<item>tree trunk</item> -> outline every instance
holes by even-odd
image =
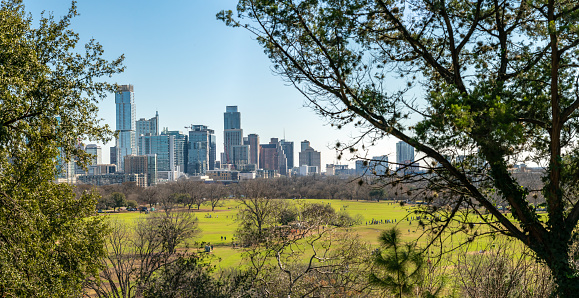
[[[547,264],[551,270],[557,286],[556,292],[559,297],[577,297],[579,290],[579,277],[568,261],[568,256],[562,256],[556,259],[552,262],[548,262]]]

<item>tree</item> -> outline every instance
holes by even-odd
[[[165,211],[167,212],[156,213],[141,219],[134,225],[127,225],[126,223],[114,222],[110,224],[112,230],[105,243],[107,254],[97,260],[101,263],[101,271],[86,280],[84,287],[95,292],[98,297],[110,297],[127,298],[142,295],[143,291],[147,290],[157,281],[156,274],[164,270],[173,270],[172,263],[183,258],[188,259],[188,254],[177,252],[177,246],[193,236],[198,232],[197,221],[192,213],[188,213]],[[179,269],[179,265],[177,264],[175,269]]]
[[[388,0],[300,1],[240,0],[235,18],[231,11],[223,11],[216,16],[230,26],[245,28],[255,34],[274,65],[274,70],[298,89],[318,112],[339,128],[348,124],[361,129],[363,137],[346,144],[337,143],[338,149],[354,152],[387,136],[392,136],[412,146],[423,156],[418,161],[426,174],[416,171],[415,164],[400,164],[399,170],[385,177],[394,185],[420,180],[424,182],[421,191],[414,191],[413,195],[421,194],[433,203],[424,211],[445,221],[432,222],[435,238],[456,227],[480,221],[486,223],[491,231],[515,238],[533,250],[537,258],[549,265],[562,296],[573,296],[579,289],[579,274],[573,270],[568,258],[571,240],[578,234],[576,228],[579,217],[579,202],[577,198],[579,153],[576,134],[578,126],[579,88],[577,54],[579,50],[579,6],[575,0],[440,1],[416,0],[402,3]],[[541,217],[529,203],[530,190],[520,186],[509,167],[521,162],[533,162],[544,166],[542,192],[546,199],[548,218]],[[496,206],[507,205],[517,221],[510,221]],[[450,224],[458,215],[470,213],[479,218],[460,216],[461,225]],[[451,206],[446,215],[441,215],[439,205]]]
[[[235,191],[236,197],[235,199],[239,202],[241,210],[238,212],[242,222],[238,231],[238,236],[242,242],[247,242],[244,244],[249,244],[262,240],[264,228],[270,227],[276,223],[277,212],[281,211],[277,207],[280,203],[271,197],[271,188],[268,187],[267,180],[263,179],[257,179],[242,182],[238,184]]]
[[[139,206],[137,202],[138,201],[132,200],[127,200],[126,202],[126,206],[129,208],[137,208]]]
[[[244,242],[244,258],[247,262],[247,267],[253,277],[253,287],[274,297],[367,297],[371,291],[366,280],[367,273],[366,256],[369,252],[366,246],[355,237],[350,230],[340,228],[335,224],[341,222],[342,218],[329,205],[315,204],[296,204],[292,201],[281,200],[270,206],[275,212],[268,213],[267,226],[263,226],[260,234],[256,232],[258,223],[250,217],[241,217],[240,229],[244,230],[238,234],[254,231],[250,240]],[[294,211],[300,215],[299,219],[279,225],[288,219],[286,211]]]
[[[42,15],[37,26],[33,26],[31,16],[27,15],[21,0],[6,0],[0,4],[0,224],[0,296],[39,297],[65,297],[81,295],[81,284],[87,275],[98,272],[98,260],[105,252],[103,245],[106,226],[101,217],[95,216],[95,207],[98,196],[96,192],[84,191],[76,196],[71,186],[54,182],[62,173],[63,165],[73,160],[86,165],[90,157],[78,145],[78,139],[85,139],[107,143],[114,133],[97,118],[97,102],[116,88],[102,79],[122,71],[122,57],[110,62],[102,58],[103,48],[92,39],[81,51],[76,51],[80,37],[69,28],[72,19],[77,15],[74,1],[67,14],[58,20],[51,15]]]
[[[150,187],[144,188],[139,197],[140,201],[146,204],[149,204],[149,207],[152,207],[159,202],[159,198],[163,195],[162,192],[165,191],[158,186],[154,186]]]
[[[205,195],[207,196],[208,202],[211,206],[211,210],[214,211],[215,207],[219,206],[220,202],[222,202],[226,194],[225,186],[222,184],[217,184],[213,183],[215,184],[206,185],[205,190]]]
[[[381,245],[385,251],[379,249],[375,251],[373,261],[378,270],[383,271],[384,277],[372,272],[369,277],[370,283],[389,290],[398,297],[402,297],[404,295],[411,294],[414,286],[420,283],[422,276],[423,267],[425,262],[422,256],[415,246],[411,243],[401,243],[401,232],[396,228],[392,228],[382,232],[379,238]]]
[[[111,200],[109,200],[113,203],[113,207],[116,212],[116,208],[124,207],[126,205],[126,201],[125,194],[117,192],[111,194]]]

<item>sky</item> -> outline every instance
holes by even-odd
[[[137,119],[153,117],[158,110],[160,127],[187,132],[186,126],[197,124],[206,125],[215,130],[218,153],[223,151],[223,114],[227,105],[236,105],[241,113],[241,123],[244,135],[255,133],[259,135],[261,144],[268,143],[270,138],[286,139],[294,142],[295,158],[297,162],[301,140],[309,140],[313,148],[321,152],[323,172],[326,164],[337,163],[353,165],[353,161],[343,160],[338,163],[333,146],[337,141],[344,143],[359,132],[352,128],[338,130],[330,125],[310,108],[305,106],[306,100],[297,90],[272,73],[272,64],[251,34],[244,29],[227,27],[214,16],[221,10],[235,10],[236,0],[169,0],[161,2],[153,1],[118,0],[79,0],[76,7],[80,15],[72,20],[71,29],[80,34],[81,45],[93,38],[103,46],[106,58],[110,60],[124,54],[126,71],[112,77],[111,82],[134,85]],[[69,0],[23,0],[36,24],[42,11],[51,12],[58,18],[66,13],[71,4]],[[115,110],[114,95],[112,94],[99,103],[99,118],[115,129]],[[395,140],[384,140],[370,150],[369,155],[389,155],[390,161],[395,159]],[[107,144],[101,144],[103,151],[103,162],[109,162],[109,147],[114,145],[114,140]]]

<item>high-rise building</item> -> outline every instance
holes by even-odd
[[[232,147],[233,159],[232,158],[233,163],[238,170],[243,168],[245,165],[249,164],[249,158],[250,150],[249,145],[236,145]]]
[[[140,137],[139,150],[143,155],[156,154],[157,171],[171,171],[182,172],[186,170],[187,162],[187,136],[179,131],[169,131],[165,129],[159,136],[144,136]]]
[[[216,161],[217,161],[216,158],[217,148],[216,135],[212,134],[214,135],[210,135],[210,144],[209,163],[209,170],[213,170],[215,169]]]
[[[299,166],[304,166],[304,165],[308,166],[317,167],[317,172],[320,173],[321,169],[321,153],[317,151],[316,151],[311,147],[309,146],[310,142],[306,140],[301,142],[301,146],[302,150],[299,154]]]
[[[286,157],[287,163],[287,169],[292,169],[294,166],[294,142],[284,140],[283,138],[280,142],[280,144],[283,150]]]
[[[125,156],[124,167],[125,165],[124,174],[143,174],[146,178],[144,183],[148,186],[152,186],[156,184],[156,176],[157,172],[156,167],[156,154],[151,154],[147,155],[131,155]]]
[[[93,156],[90,163],[89,162],[89,166],[93,165],[102,164],[102,151],[101,147],[95,144],[89,144],[85,146],[85,151],[89,154],[93,155]]]
[[[205,174],[207,170],[213,169],[215,161],[215,154],[217,153],[212,150],[215,141],[214,130],[210,129],[204,125],[191,125],[189,133],[189,139],[187,147],[188,149],[188,158],[187,173],[195,175]]]
[[[238,107],[236,106],[226,106],[226,111],[224,114],[224,128],[225,130],[232,129],[241,129],[241,121],[240,112],[238,112]]]
[[[278,171],[279,168],[277,152],[277,148],[276,144],[260,144],[260,161],[259,168],[265,170]]]
[[[367,173],[368,168],[367,163],[367,161],[363,160],[356,160],[355,163],[355,173],[357,176],[361,176]]]
[[[277,138],[271,138],[270,143],[268,144],[262,144],[260,147],[260,162],[259,167],[264,170],[276,171],[282,175],[287,175],[287,161],[286,156],[280,143]]]
[[[224,115],[224,155],[225,159],[222,159],[221,162],[227,164],[233,164],[233,146],[242,145],[243,143],[243,132],[241,128],[241,117],[239,112],[237,106],[227,106]]]
[[[118,154],[117,161],[120,169],[124,169],[124,156],[137,154],[136,137],[136,109],[133,85],[121,85],[115,94],[116,112],[116,130],[118,134],[116,145]]]
[[[250,164],[254,164],[259,167],[260,154],[259,141],[259,135],[255,134],[249,134],[248,137],[249,148],[250,152],[249,161]]]
[[[157,111],[155,117],[153,117],[149,119],[142,118],[136,121],[136,133],[137,137],[141,136],[142,135],[159,135],[159,116]]]
[[[408,165],[414,163],[414,148],[405,142],[401,141],[400,141],[396,143],[396,163],[397,163],[399,167],[406,164]]]
[[[369,167],[372,172],[372,174],[374,174],[378,176],[384,175],[388,173],[388,157],[387,155],[384,155],[380,156],[376,156],[372,157],[372,159],[369,163]]]
[[[302,152],[306,150],[308,148],[310,148],[310,142],[306,140],[305,140],[301,142],[301,148],[300,152]]]
[[[117,169],[118,167],[118,147],[114,146],[113,146],[111,147],[110,148],[109,156],[110,158],[110,164],[112,164],[117,165]]]

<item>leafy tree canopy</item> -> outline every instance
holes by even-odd
[[[579,277],[569,264],[569,244],[576,235],[575,230],[579,216],[577,163],[579,155],[577,145],[579,94],[578,74],[579,32],[579,4],[574,0],[475,0],[471,1],[393,0],[239,0],[236,17],[232,11],[223,11],[216,16],[230,26],[244,28],[254,33],[274,65],[274,71],[301,91],[313,108],[339,128],[346,124],[361,128],[367,144],[388,136],[393,136],[413,146],[424,156],[419,164],[427,174],[416,173],[412,165],[399,164],[401,170],[388,177],[393,184],[422,181],[425,186],[412,194],[424,197],[432,204],[425,211],[429,216],[436,237],[444,231],[458,226],[468,230],[475,223],[484,222],[495,232],[514,237],[527,245],[551,268],[563,296],[573,296],[579,288]],[[545,166],[543,189],[524,189],[512,175],[511,166],[521,162],[533,162]],[[529,202],[530,195],[544,195],[549,217],[541,217]],[[336,144],[339,149],[356,153],[364,143],[357,139],[346,145]],[[510,221],[496,206],[507,205],[517,221]],[[451,206],[443,217],[435,206]]]
[[[102,58],[103,48],[93,39],[86,44],[83,51],[78,50],[79,36],[69,29],[71,19],[77,15],[75,2],[64,17],[56,19],[51,15],[42,15],[38,26],[34,27],[20,0],[5,0],[0,5],[0,227],[0,296],[42,297],[71,296],[80,294],[81,283],[89,273],[95,274],[98,269],[97,260],[104,255],[103,244],[106,227],[102,220],[94,216],[97,193],[88,191],[77,197],[69,185],[53,183],[63,163],[74,159],[85,165],[90,156],[76,146],[81,139],[104,142],[112,138],[112,130],[97,119],[97,102],[108,93],[115,91],[114,86],[99,79],[122,71],[122,56],[114,61],[107,61]]]

